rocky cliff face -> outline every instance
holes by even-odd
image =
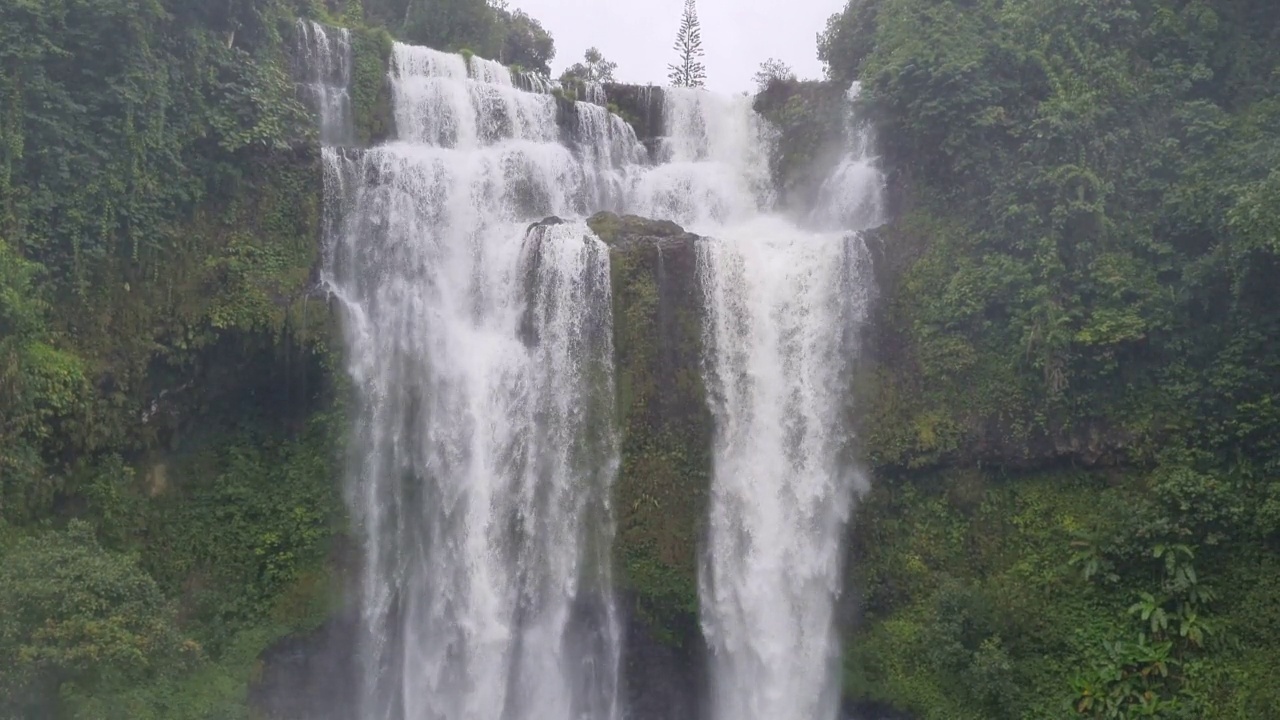
[[[587,222],[610,248],[613,295],[619,427],[622,433],[620,473],[615,486],[615,560],[629,612],[624,660],[629,704],[638,717],[683,718],[695,716],[703,642],[697,620],[697,556],[710,479],[711,418],[702,381],[702,290],[697,267],[696,237],[673,223],[600,213]]]
[[[652,151],[655,141],[665,133],[663,122],[663,108],[665,96],[663,88],[654,86],[613,83],[607,83],[604,87],[609,102],[634,128],[639,139]]]

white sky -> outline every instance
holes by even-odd
[[[800,78],[821,78],[823,69],[817,58],[817,34],[825,28],[827,17],[843,9],[846,0],[699,0],[697,5],[702,31],[708,89],[724,92],[755,90],[751,79],[762,61],[772,56],[790,64]],[[683,0],[510,0],[510,7],[522,9],[541,22],[554,37],[557,53],[551,67],[556,77],[566,66],[580,61],[587,47],[597,46],[609,60],[619,64],[615,75],[620,82],[667,84],[668,64],[675,62],[674,44],[683,8]]]

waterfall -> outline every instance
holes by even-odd
[[[609,492],[620,461],[615,433],[609,251],[581,220],[536,222],[548,216],[579,218],[604,208],[676,221],[705,236],[696,250],[705,298],[704,368],[715,431],[707,540],[699,579],[703,628],[710,650],[711,709],[715,720],[832,720],[837,707],[839,646],[834,607],[841,589],[843,533],[863,479],[852,458],[846,391],[870,289],[867,254],[858,231],[879,222],[881,180],[862,127],[851,113],[846,155],[824,187],[810,231],[776,213],[768,160],[774,132],[744,98],[669,88],[661,105],[665,134],[651,159],[627,124],[592,102],[563,102],[493,61],[396,44],[390,72],[397,140],[369,149],[343,147],[353,135],[349,100],[350,43],[342,31],[300,25],[301,86],[321,115],[326,177],[324,281],[343,309],[349,370],[357,398],[347,498],[363,541],[360,720],[611,720],[618,717],[620,629],[611,589]]]
[[[666,134],[659,142],[657,164],[651,170],[633,177],[629,211],[655,218],[671,220],[705,235],[730,223],[754,217],[773,203],[773,193],[768,165],[768,150],[773,130],[751,108],[752,99],[742,96],[722,97],[698,90],[669,88],[664,93],[663,118]]]
[[[581,221],[528,227],[548,215],[578,216],[619,202],[636,135],[579,104],[580,131],[563,143],[554,96],[521,91],[506,68],[490,61],[397,44],[391,74],[397,140],[361,151],[326,149],[329,234],[324,280],[343,309],[349,370],[358,401],[347,497],[365,549],[362,589],[361,718],[408,720],[618,718],[619,627],[608,573],[612,529],[608,500],[618,463],[613,417],[612,314],[607,249]]]
[[[872,141],[869,124],[857,114],[857,104],[861,88],[860,83],[854,82],[846,93],[844,139],[845,150],[839,163],[820,188],[810,220],[818,226],[863,229],[879,224],[883,217],[883,178],[872,152]]]
[[[608,100],[606,91],[602,83],[594,81],[583,81],[583,100],[589,103],[604,106],[608,106]]]
[[[321,142],[323,146],[349,145],[354,139],[350,93],[352,70],[352,53],[349,29],[327,27],[309,20],[298,19],[295,25],[295,60],[298,66],[295,71],[303,99],[318,114]]]
[[[701,616],[710,652],[711,709],[714,720],[832,720],[839,704],[839,646],[834,607],[842,586],[843,535],[855,494],[866,483],[851,458],[851,429],[845,420],[851,359],[856,357],[858,328],[865,316],[871,280],[866,250],[857,231],[877,224],[881,181],[859,136],[827,186],[823,219],[841,231],[809,232],[768,211],[773,203],[766,164],[772,135],[744,98],[719,98],[697,91],[671,90],[666,93],[664,164],[636,180],[634,200],[648,214],[683,222],[707,237],[698,250],[706,303],[705,372],[715,425],[714,468],[707,542],[700,578]]]

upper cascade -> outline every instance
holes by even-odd
[[[811,222],[821,227],[839,227],[865,229],[875,227],[884,222],[884,178],[873,152],[873,141],[870,126],[857,112],[857,102],[860,96],[861,84],[855,81],[846,93],[846,112],[843,144],[845,151],[839,163],[821,187],[810,218]]]
[[[663,107],[665,134],[659,142],[655,167],[635,179],[630,212],[655,218],[671,220],[699,231],[719,224],[743,221],[769,209],[774,199],[768,159],[774,131],[752,108],[751,98],[743,96],[720,96],[696,89],[669,88],[665,90]]]
[[[401,141],[443,147],[470,149],[512,140],[553,143],[560,139],[555,98],[517,90],[508,69],[497,63],[476,57],[469,58],[422,47],[397,44],[394,50],[392,71],[398,135]]]
[[[350,91],[352,76],[352,52],[350,31],[344,28],[329,27],[306,19],[297,19],[295,26],[295,76],[304,101],[318,114],[321,142],[325,146],[346,145],[354,141],[354,128]]]
[[[587,102],[602,106],[608,106],[608,96],[602,83],[591,81],[585,81],[582,83],[583,89],[583,99]]]
[[[396,154],[434,154],[443,160],[452,151],[466,152],[467,160],[451,170],[455,173],[462,171],[496,174],[494,187],[505,186],[511,191],[505,199],[516,202],[512,216],[534,219],[551,214],[585,214],[594,209],[616,209],[622,204],[628,170],[644,160],[644,149],[627,123],[602,107],[584,102],[573,103],[568,124],[560,100],[550,94],[521,89],[529,80],[516,81],[509,69],[496,62],[473,56],[469,58],[422,47],[396,44],[393,55],[392,80],[398,143],[384,152]]]

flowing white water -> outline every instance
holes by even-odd
[[[846,94],[846,116],[844,132],[845,153],[831,175],[820,189],[809,221],[820,226],[865,229],[880,224],[884,216],[883,193],[884,179],[872,154],[872,141],[869,124],[857,115],[856,109],[861,89],[860,83],[854,82]]]
[[[870,281],[866,251],[856,231],[878,223],[880,181],[860,137],[850,137],[850,154],[824,190],[827,206],[818,219],[845,231],[812,233],[765,211],[771,203],[767,163],[770,135],[744,98],[722,99],[691,91],[666,92],[667,163],[637,180],[635,201],[645,213],[682,222],[708,237],[698,249],[706,304],[706,366],[709,399],[715,419],[714,472],[706,553],[700,580],[702,622],[711,652],[711,709],[715,720],[818,720],[834,718],[837,713],[839,644],[834,607],[842,586],[843,532],[856,491],[866,483],[850,458],[851,430],[845,421],[849,362],[855,357],[858,326],[865,317]]]
[[[756,217],[773,200],[767,157],[772,129],[751,109],[751,98],[738,96],[726,97],[695,90],[670,88],[665,91],[663,113],[667,136],[661,139],[656,166],[633,177],[629,211],[644,216],[670,220],[685,225],[696,232],[707,232]]]
[[[579,130],[568,147],[562,142],[555,97],[518,90],[506,68],[488,61],[397,45],[392,80],[398,141],[360,152],[326,149],[327,188],[332,221],[325,281],[344,309],[350,371],[359,401],[348,502],[365,539],[361,718],[417,720],[607,720],[618,716],[619,629],[609,581],[609,489],[618,466],[614,433],[611,306],[607,248],[581,222],[526,228],[549,215],[578,215],[619,200],[625,163],[638,145],[633,132],[578,105]]]
[[[608,252],[580,221],[525,229],[544,216],[578,217],[605,208],[677,221],[706,236],[698,255],[706,299],[706,378],[716,425],[715,468],[705,561],[700,578],[704,630],[711,649],[712,710],[716,720],[821,720],[836,715],[838,651],[833,609],[841,587],[842,533],[861,479],[850,458],[845,385],[869,289],[865,248],[855,231],[878,223],[880,179],[856,124],[850,124],[849,153],[827,184],[811,223],[842,230],[812,233],[774,215],[768,164],[771,133],[744,98],[723,98],[688,90],[667,90],[658,165],[647,166],[633,131],[599,105],[577,102],[569,119],[544,88],[489,61],[397,45],[392,80],[398,141],[367,150],[340,149],[353,135],[344,79],[350,76],[350,44],[308,25],[306,85],[320,111],[325,148],[328,247],[325,281],[345,309],[350,371],[360,399],[348,500],[365,539],[361,720],[597,720],[618,717],[619,627],[610,591],[608,492],[616,469]]]
[[[839,642],[834,621],[835,602],[841,589],[842,535],[856,488],[865,483],[848,458],[849,431],[843,416],[851,338],[865,307],[866,258],[856,237],[809,235],[775,219],[737,228],[703,246],[701,256],[708,307],[709,391],[716,422],[715,468],[706,563],[701,579],[702,617],[711,649],[714,718],[721,719],[833,719],[837,710]]]
[[[303,97],[319,115],[321,141],[324,146],[344,145],[353,142],[352,110],[349,92],[352,66],[352,54],[349,30],[329,27],[308,20],[298,19],[295,28],[295,58],[300,67],[297,72]]]

